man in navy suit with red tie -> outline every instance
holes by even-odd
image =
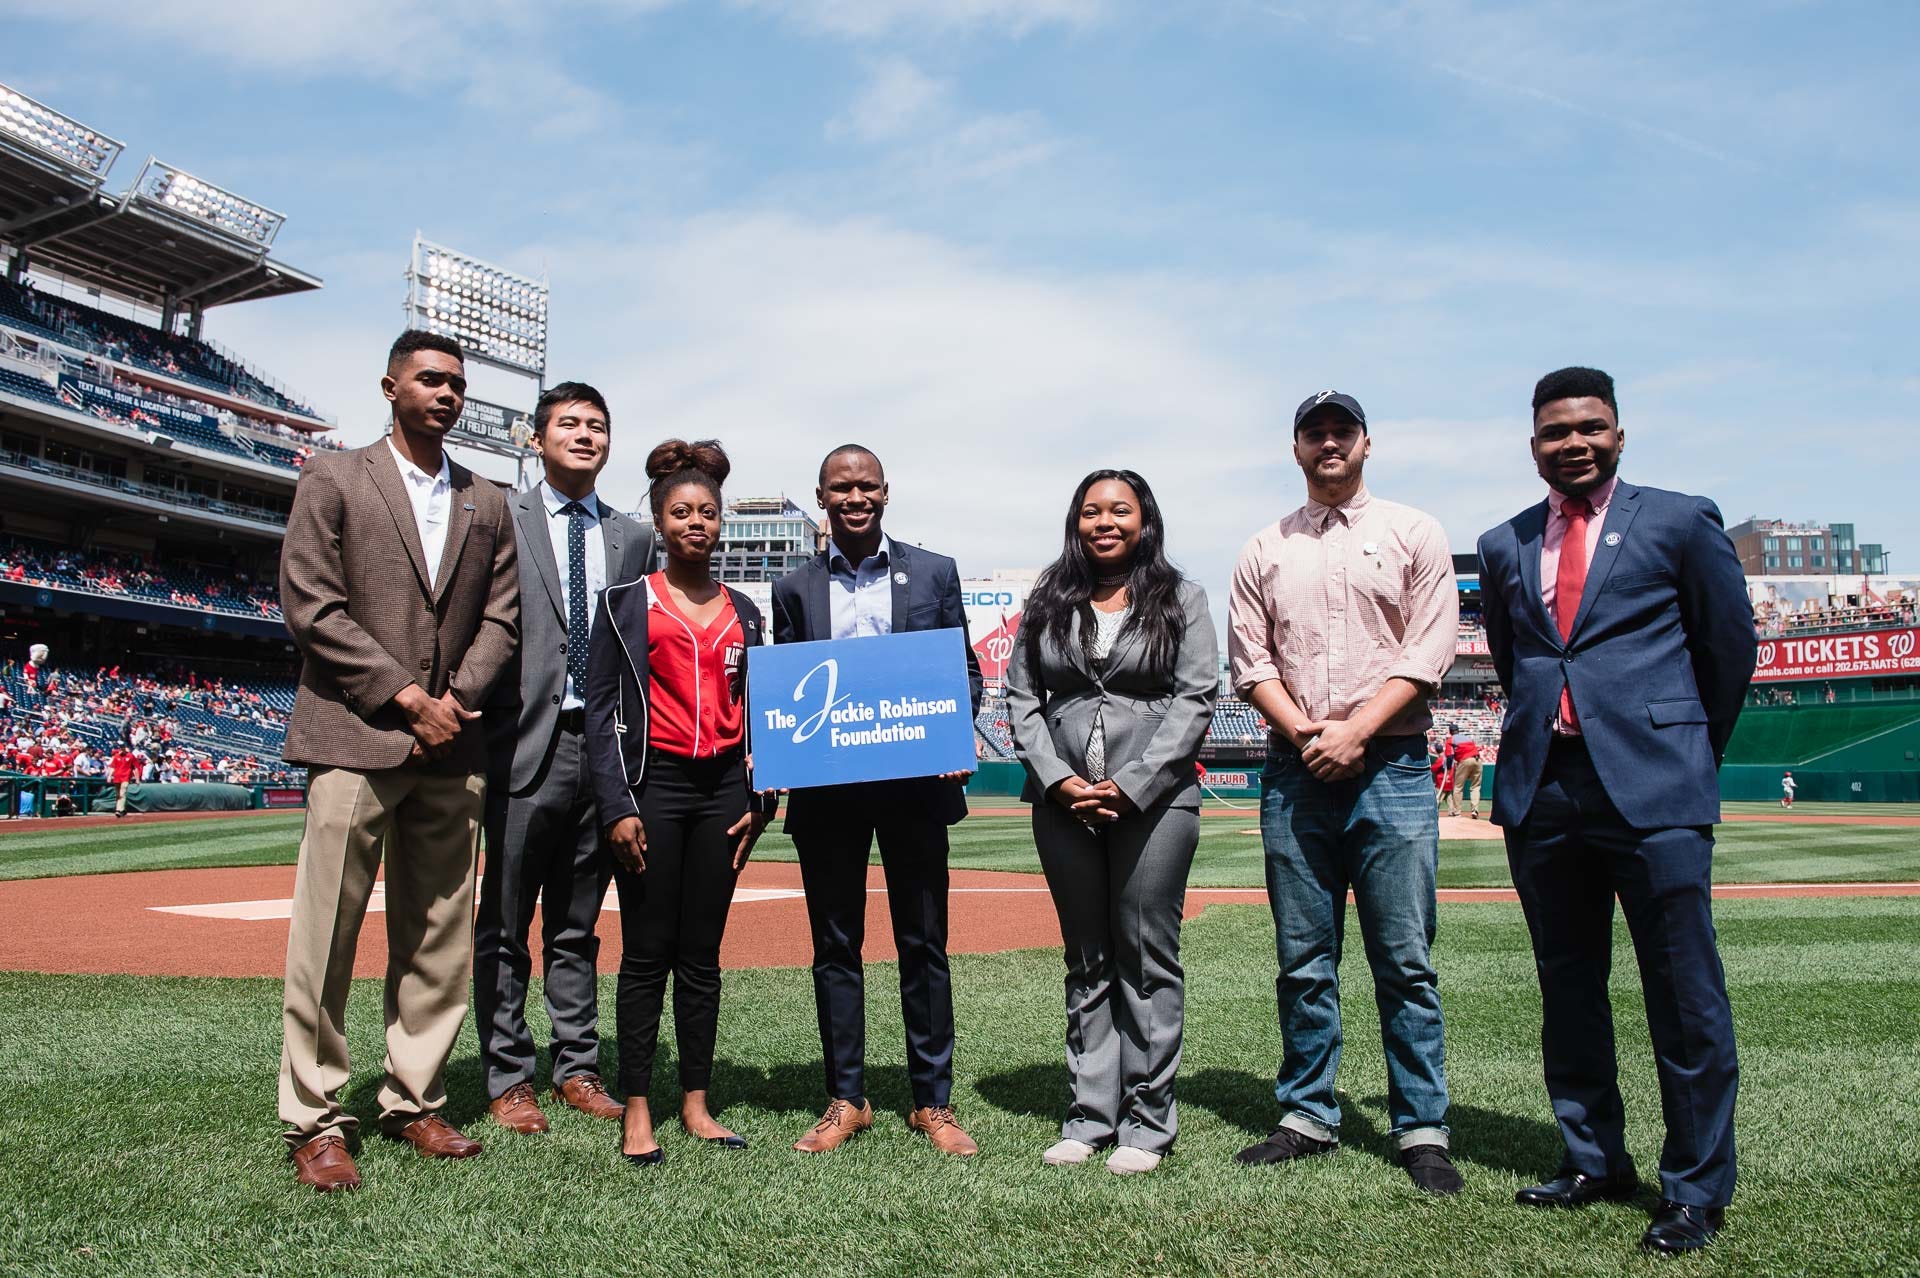
[[[1505,831],[1510,866],[1531,933],[1542,993],[1544,1076],[1567,1155],[1554,1179],[1518,1192],[1521,1205],[1562,1208],[1633,1197],[1639,1183],[1625,1143],[1608,994],[1614,899],[1619,898],[1636,950],[1659,1073],[1666,1138],[1660,1161],[1661,1200],[1641,1245],[1666,1254],[1704,1248],[1720,1228],[1735,1182],[1733,1112],[1738,1073],[1732,1019],[1710,911],[1712,828],[1720,818],[1717,772],[1754,670],[1756,644],[1742,571],[1715,504],[1704,498],[1632,485],[1616,478],[1624,441],[1611,377],[1599,370],[1568,367],[1541,379],[1533,395],[1533,456],[1549,497],[1479,539],[1488,646],[1508,696],[1492,815]]]

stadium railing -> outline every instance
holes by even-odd
[[[283,528],[287,517],[282,513],[238,503],[184,493],[171,489],[104,475],[10,450],[0,449],[0,466],[85,484],[111,492],[127,494],[185,509],[194,509],[251,520]]]
[[[0,278],[0,323],[80,350],[142,367],[164,376],[232,395],[322,424],[330,424],[324,416],[280,387],[275,380],[252,368],[233,353],[204,340],[168,333],[127,317],[63,297],[42,293],[28,286]]]

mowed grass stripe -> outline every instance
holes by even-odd
[[[869,1086],[880,1124],[831,1158],[806,1158],[785,1148],[816,1114],[821,1083],[810,974],[801,968],[727,974],[714,1097],[753,1147],[729,1156],[696,1145],[669,1119],[660,1128],[668,1163],[643,1174],[616,1159],[614,1127],[558,1111],[545,1138],[514,1138],[477,1120],[485,1101],[469,1024],[449,1076],[450,1115],[488,1142],[479,1160],[434,1164],[369,1134],[361,1158],[366,1190],[326,1199],[294,1187],[272,1116],[280,1018],[278,982],[1,975],[0,1270],[39,1274],[390,1274],[562,1272],[983,1275],[1056,1273],[1625,1275],[1655,1272],[1634,1250],[1648,1203],[1539,1214],[1512,1207],[1513,1189],[1551,1171],[1560,1154],[1539,1074],[1537,994],[1523,920],[1510,905],[1443,905],[1435,953],[1447,1013],[1453,1137],[1468,1188],[1452,1201],[1420,1198],[1389,1159],[1384,1066],[1362,947],[1346,954],[1345,1149],[1293,1168],[1239,1169],[1230,1154],[1275,1121],[1270,1077],[1278,1053],[1271,922],[1262,906],[1216,907],[1187,926],[1188,1034],[1179,1085],[1181,1140],[1158,1173],[1133,1179],[1039,1164],[1065,1108],[1058,952],[955,957],[957,1106],[985,1152],[967,1164],[938,1158],[903,1129],[907,1095],[893,965],[870,966]],[[1742,1049],[1739,1194],[1722,1240],[1685,1270],[1718,1275],[1910,1273],[1920,1242],[1911,1151],[1920,1138],[1919,1095],[1920,900],[1729,901],[1718,912]],[[1649,1192],[1660,1140],[1659,1099],[1633,961],[1619,933],[1613,988],[1630,1142]],[[346,1104],[370,1121],[381,1053],[379,983],[357,982],[348,1016],[356,1069]],[[676,1104],[670,1035],[659,1063],[656,1110],[670,1115]],[[545,1037],[537,987],[530,1001],[536,1032]],[[613,981],[601,990],[610,1031]]]
[[[89,828],[10,835],[0,839],[0,880],[144,870],[290,864],[296,859],[303,813],[270,816]]]
[[[57,827],[0,837],[0,879],[176,868],[292,864],[297,857],[301,813],[265,817],[61,830]],[[1735,824],[1718,827],[1715,878],[1722,883],[1920,882],[1920,826]],[[1195,887],[1261,888],[1264,884],[1264,855],[1255,817],[1246,820],[1209,818],[1189,881]],[[972,816],[949,831],[953,868],[1039,873],[1027,817]],[[1442,841],[1438,881],[1442,888],[1503,887],[1511,885],[1502,839]],[[791,840],[774,829],[764,836],[755,854],[762,860],[795,861]]]

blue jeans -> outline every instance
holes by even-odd
[[[1423,737],[1379,738],[1369,745],[1361,775],[1329,784],[1314,778],[1292,747],[1276,741],[1262,777],[1261,823],[1269,900],[1275,917],[1279,972],[1277,990],[1284,1053],[1274,1090],[1285,1114],[1282,1124],[1320,1140],[1337,1140],[1342,1115],[1333,1090],[1342,1044],[1338,977],[1348,890],[1352,888],[1376,997],[1387,1064],[1390,1118],[1396,1145],[1447,1144],[1443,1022],[1430,949],[1436,926],[1437,815]]]

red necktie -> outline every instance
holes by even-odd
[[[1586,539],[1589,518],[1593,512],[1589,501],[1582,498],[1567,501],[1561,509],[1567,520],[1567,528],[1562,542],[1556,577],[1555,610],[1558,628],[1564,643],[1570,640],[1580,605],[1588,568]],[[1569,687],[1563,686],[1559,707],[1559,721],[1569,728],[1577,728],[1578,720],[1573,706]]]

